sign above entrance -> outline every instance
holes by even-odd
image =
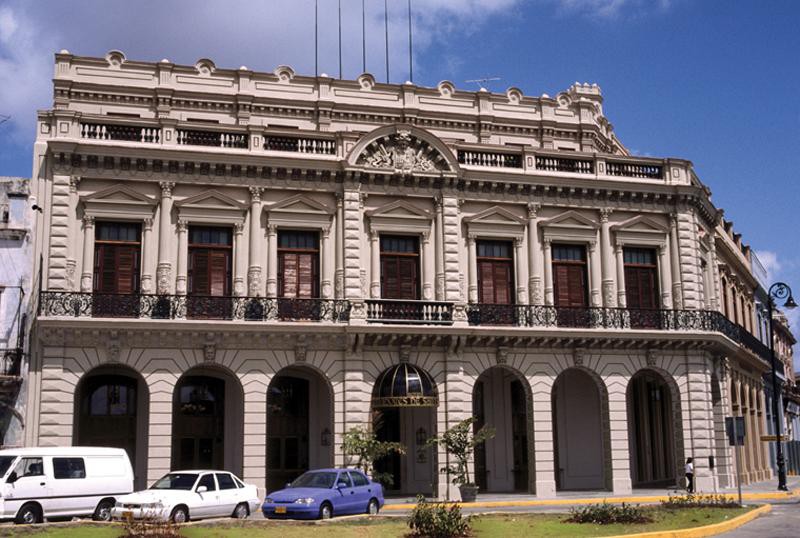
[[[408,407],[436,407],[438,403],[438,395],[434,381],[426,371],[414,365],[403,362],[387,369],[378,377],[373,393],[372,404],[373,408]]]

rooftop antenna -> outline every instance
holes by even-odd
[[[319,76],[318,63],[318,0],[315,0],[314,20],[315,24],[314,30],[315,44],[315,76]]]
[[[385,14],[385,51],[386,73],[386,79],[387,85],[389,82],[389,43],[388,20],[388,0],[384,0]]]
[[[366,37],[365,28],[365,0],[362,0],[362,45],[362,73],[366,73],[366,40],[365,35]]]
[[[412,33],[412,11],[411,0],[408,0],[408,23],[409,45],[409,78],[410,82],[413,82],[413,56]]]
[[[467,80],[464,82],[469,83],[476,83],[479,87],[481,91],[487,91],[487,89],[484,85],[488,82],[497,81],[503,80],[498,77],[485,77],[483,78]]]
[[[339,64],[339,79],[342,80],[342,40],[341,17],[341,0],[338,0],[338,42]]]

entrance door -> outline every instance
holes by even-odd
[[[187,317],[196,318],[229,319],[232,313],[231,293],[232,253],[232,232],[230,228],[216,227],[189,227],[188,278]]]
[[[137,381],[130,377],[115,375],[100,375],[88,378],[81,386],[79,396],[80,406],[76,439],[76,444],[80,446],[100,446],[122,448],[126,450],[132,465],[136,465],[136,454],[137,396],[136,391]]]
[[[384,408],[377,412],[374,424],[376,438],[380,441],[397,442],[401,442],[401,433],[400,412],[400,408]],[[384,474],[390,477],[390,482],[384,484],[384,488],[389,492],[399,493],[403,488],[401,472],[401,456],[395,452],[376,461],[374,465],[375,469],[378,473]]]
[[[290,482],[309,469],[309,381],[301,378],[279,375],[273,380],[268,389],[267,402],[268,415],[267,420],[267,490],[272,491],[283,488],[286,483]]]
[[[671,391],[659,374],[649,371],[644,371],[634,376],[629,383],[628,398],[628,409],[632,410],[632,419],[629,426],[632,445],[631,455],[634,460],[632,464],[633,486],[669,486],[675,483],[675,464],[673,416]]]
[[[173,426],[172,470],[201,469],[222,469],[224,465],[224,432],[225,382],[221,379],[205,376],[185,376],[178,385],[174,399]]]
[[[94,264],[92,314],[96,317],[137,317],[139,310],[139,284],[141,241],[141,230],[139,224],[122,222],[99,222],[96,226]]]
[[[513,454],[513,466],[512,470],[514,478],[514,491],[527,491],[528,487],[528,454],[527,421],[527,407],[526,394],[521,382],[516,379],[511,382],[511,390],[512,414],[511,418],[512,430]]]

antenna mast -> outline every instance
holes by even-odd
[[[503,79],[496,77],[486,77],[482,78],[467,80],[466,79],[465,83],[476,83],[482,91],[487,91],[487,89],[484,85],[485,83],[495,81],[499,81]]]

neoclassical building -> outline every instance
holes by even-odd
[[[54,107],[38,114],[33,194],[42,207],[35,246],[42,276],[32,340],[26,443],[112,445],[129,450],[140,486],[172,469],[212,466],[226,468],[270,490],[309,468],[348,463],[340,445],[344,431],[361,425],[406,445],[408,453],[379,463],[394,479],[389,492],[457,498],[459,492],[440,471],[449,454],[424,446],[426,439],[471,415],[496,428],[498,434],[475,454],[475,476],[483,492],[528,492],[543,498],[574,489],[629,493],[633,488],[668,486],[681,479],[685,457],[695,457],[698,487],[706,491],[733,485],[733,459],[724,434],[724,417],[743,408],[762,423],[763,403],[741,394],[741,378],[758,379],[769,367],[768,350],[751,333],[749,317],[730,318],[723,262],[742,272],[748,266],[720,246],[721,214],[686,159],[633,157],[612,132],[597,85],[576,84],[555,96],[459,91],[447,80],[432,88],[378,83],[369,73],[352,80],[301,76],[283,65],[271,73],[219,68],[205,58],[192,66],[132,61],[116,50],[101,58],[77,57],[63,50],[55,57]],[[769,475],[766,452],[759,442],[752,453],[753,481]]]

